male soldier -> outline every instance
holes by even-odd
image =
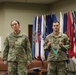
[[[7,36],[4,42],[4,46],[3,59],[5,65],[8,61],[8,75],[27,75],[26,69],[26,65],[30,64],[32,59],[31,48],[30,47],[30,43],[27,36],[26,37],[25,33],[21,32],[20,28],[20,24],[19,21],[15,20],[11,22],[11,27],[13,30],[13,32],[8,35]]]
[[[55,23],[54,21],[52,28],[53,28],[53,32],[46,37],[43,47],[44,47],[44,50],[49,50],[48,59],[47,58],[48,62],[48,71],[47,75],[65,75],[66,68],[65,67],[65,63],[67,59],[66,52],[66,50],[70,49],[70,42],[66,34],[64,34],[59,32],[60,26],[58,21],[56,21]]]

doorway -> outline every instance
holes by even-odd
[[[30,24],[28,26],[28,37],[31,44],[32,47],[32,28],[33,26],[34,25]]]

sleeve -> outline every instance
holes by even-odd
[[[44,50],[50,50],[50,48],[51,46],[48,47],[47,45],[49,41],[49,37],[47,36],[45,40],[44,39],[44,43],[43,46]]]
[[[61,48],[61,50],[65,51],[70,49],[71,45],[69,38],[68,38],[66,34],[64,37],[64,44]]]
[[[3,61],[7,61],[9,49],[9,42],[7,36],[4,42],[4,46],[3,53]]]
[[[27,42],[26,46],[26,50],[27,58],[27,63],[31,63],[32,59],[32,57],[31,46],[28,38],[26,38],[26,44]]]

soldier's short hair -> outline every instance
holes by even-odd
[[[15,21],[19,24],[17,25],[20,25],[20,22],[18,20],[13,20],[12,22],[11,20],[11,24],[13,21]]]
[[[58,21],[54,21],[53,23],[59,23],[60,26],[60,22]],[[52,25],[53,25],[54,24],[52,24]]]

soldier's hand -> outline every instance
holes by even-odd
[[[63,43],[61,42],[59,42],[59,46],[62,47],[63,47]]]
[[[27,65],[28,67],[31,63],[29,60],[27,63]]]
[[[48,47],[51,46],[51,42],[48,42],[47,45]]]
[[[4,64],[7,64],[7,61],[3,61]]]

